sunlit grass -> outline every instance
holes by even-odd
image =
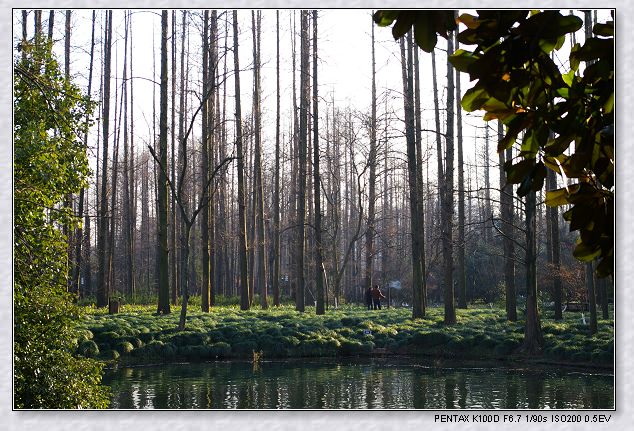
[[[512,357],[523,340],[523,321],[507,322],[504,309],[486,307],[457,310],[457,325],[443,325],[443,308],[429,308],[424,319],[412,319],[411,310],[403,308],[373,310],[347,305],[318,316],[310,306],[305,313],[298,312],[290,305],[261,309],[256,306],[245,312],[233,305],[213,307],[211,313],[204,313],[193,307],[189,309],[185,331],[177,331],[179,308],[173,307],[170,315],[155,315],[156,305],[137,305],[123,304],[120,314],[108,315],[106,310],[86,307],[86,315],[78,339],[79,353],[104,359],[121,359],[131,361],[209,360],[219,358],[252,358],[254,352],[261,352],[264,358],[327,356],[371,355],[377,347],[391,353],[481,359]],[[556,322],[546,313],[541,316],[545,343],[543,358],[548,360],[608,365],[612,363],[614,338],[612,320],[599,320],[599,333],[590,338],[579,313],[566,313],[563,321]]]

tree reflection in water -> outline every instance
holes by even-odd
[[[549,368],[486,368],[461,365],[450,368],[439,368],[416,359],[405,361],[366,360],[340,361],[309,360],[282,362],[264,362],[255,370],[248,362],[224,362],[181,364],[128,368],[108,371],[103,382],[112,387],[112,408],[121,409],[379,409],[447,409],[458,408],[515,409],[574,408],[595,409],[614,408],[614,379],[612,375],[574,372]]]

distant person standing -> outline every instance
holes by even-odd
[[[371,310],[373,305],[373,299],[371,286],[370,288],[369,286],[365,292],[365,299],[366,305],[368,310]]]
[[[380,303],[381,298],[385,298],[385,297],[381,292],[378,285],[375,285],[371,292],[372,300],[374,309],[381,309],[381,301]]]

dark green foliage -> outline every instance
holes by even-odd
[[[200,345],[205,344],[208,339],[208,335],[194,332],[181,332],[169,337],[172,343],[177,346],[183,346],[190,345],[188,346],[196,345]]]
[[[341,325],[345,327],[349,327],[358,325],[361,321],[361,318],[355,317],[343,317],[341,320]]]
[[[89,171],[86,155],[80,138],[86,129],[85,118],[92,106],[75,85],[64,77],[51,51],[51,42],[39,39],[20,42],[24,55],[16,57],[14,72],[14,323],[14,408],[106,408],[108,403],[107,388],[100,386],[102,365],[94,360],[76,355],[78,341],[87,355],[96,354],[96,343],[85,340],[91,336],[86,332],[76,333],[80,315],[71,295],[66,292],[68,269],[66,265],[67,241],[62,232],[62,225],[71,229],[77,221],[69,210],[60,205],[67,194],[79,192]]]
[[[232,353],[238,356],[248,356],[252,354],[252,352],[259,350],[256,342],[250,341],[243,341],[232,344]]]
[[[78,353],[85,357],[89,358],[93,358],[99,355],[99,349],[96,343],[92,340],[88,340],[81,343],[78,349]]]
[[[101,357],[101,359],[109,361],[115,361],[119,359],[120,355],[119,351],[111,349],[110,350],[106,350],[102,352]]]
[[[134,347],[131,343],[127,341],[122,341],[124,342],[117,343],[117,344],[114,350],[115,350],[121,354],[129,354],[134,348]]]
[[[483,307],[457,311],[458,325],[448,327],[443,324],[442,310],[431,307],[425,319],[411,320],[408,309],[394,309],[371,312],[352,307],[335,311],[319,316],[309,313],[301,314],[289,308],[254,310],[244,314],[233,307],[221,307],[213,314],[192,312],[188,331],[180,332],[174,330],[177,316],[154,316],[150,307],[147,312],[119,313],[115,325],[113,316],[97,315],[85,322],[85,329],[107,327],[108,331],[97,331],[104,343],[100,351],[112,349],[122,342],[131,343],[134,349],[128,353],[121,352],[121,361],[142,362],[151,361],[168,362],[174,360],[211,360],[230,357],[251,359],[254,352],[261,352],[265,358],[349,356],[370,355],[378,348],[385,348],[390,352],[402,354],[445,356],[477,359],[513,357],[523,337],[523,322],[508,322],[502,309]],[[544,318],[545,358],[554,361],[589,361],[603,365],[611,365],[613,346],[613,325],[611,320],[600,320],[598,335],[588,339],[587,328],[576,315],[567,314],[564,321],[552,322],[547,311]],[[120,337],[120,332],[139,332],[138,337]],[[140,333],[139,327],[153,328],[151,333]],[[588,354],[573,356],[578,350]],[[144,338],[148,340],[144,345],[137,346]],[[113,338],[105,340],[104,333]]]

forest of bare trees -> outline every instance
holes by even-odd
[[[542,191],[520,199],[506,181],[503,165],[518,156],[512,148],[495,155],[495,144],[504,134],[500,121],[483,122],[460,111],[461,77],[452,67],[439,67],[459,45],[451,36],[444,47],[423,58],[410,34],[397,42],[375,41],[375,30],[368,15],[368,49],[372,60],[358,76],[369,76],[370,106],[362,107],[335,99],[335,94],[321,83],[321,11],[200,11],[162,11],[160,20],[125,11],[95,11],[80,19],[91,35],[88,48],[71,52],[73,23],[79,25],[80,18],[66,12],[64,55],[67,75],[71,64],[87,65],[86,90],[98,104],[96,123],[83,140],[94,167],[90,183],[77,195],[67,196],[66,205],[85,222],[70,235],[68,265],[72,269],[71,288],[81,300],[104,307],[115,302],[157,302],[157,313],[171,313],[179,305],[183,327],[189,298],[198,296],[202,312],[219,303],[239,303],[242,309],[293,303],[298,311],[315,305],[318,315],[343,303],[362,302],[364,289],[379,283],[393,306],[412,306],[414,317],[424,317],[427,307],[444,304],[446,324],[455,323],[455,310],[475,302],[505,302],[508,320],[514,320],[528,296],[528,308],[542,301],[561,311],[561,304],[590,300],[594,309],[595,286],[600,309],[606,314],[610,288],[605,280],[594,280],[592,268],[576,263],[568,251],[575,241],[556,208],[546,208]],[[388,62],[398,62],[402,78],[399,88],[385,88],[376,84],[385,80],[374,56],[379,47],[393,53]],[[136,40],[152,32],[154,44],[153,64],[137,64]],[[23,11],[23,32],[32,18],[37,28],[43,26],[41,14]],[[563,183],[552,171],[547,178],[548,189],[555,189]],[[263,32],[274,34],[275,47],[261,46]],[[428,100],[422,89],[431,79],[433,100]],[[49,35],[53,32],[55,12],[48,17]],[[139,105],[145,107],[140,123]],[[280,59],[291,68],[280,68]]]

